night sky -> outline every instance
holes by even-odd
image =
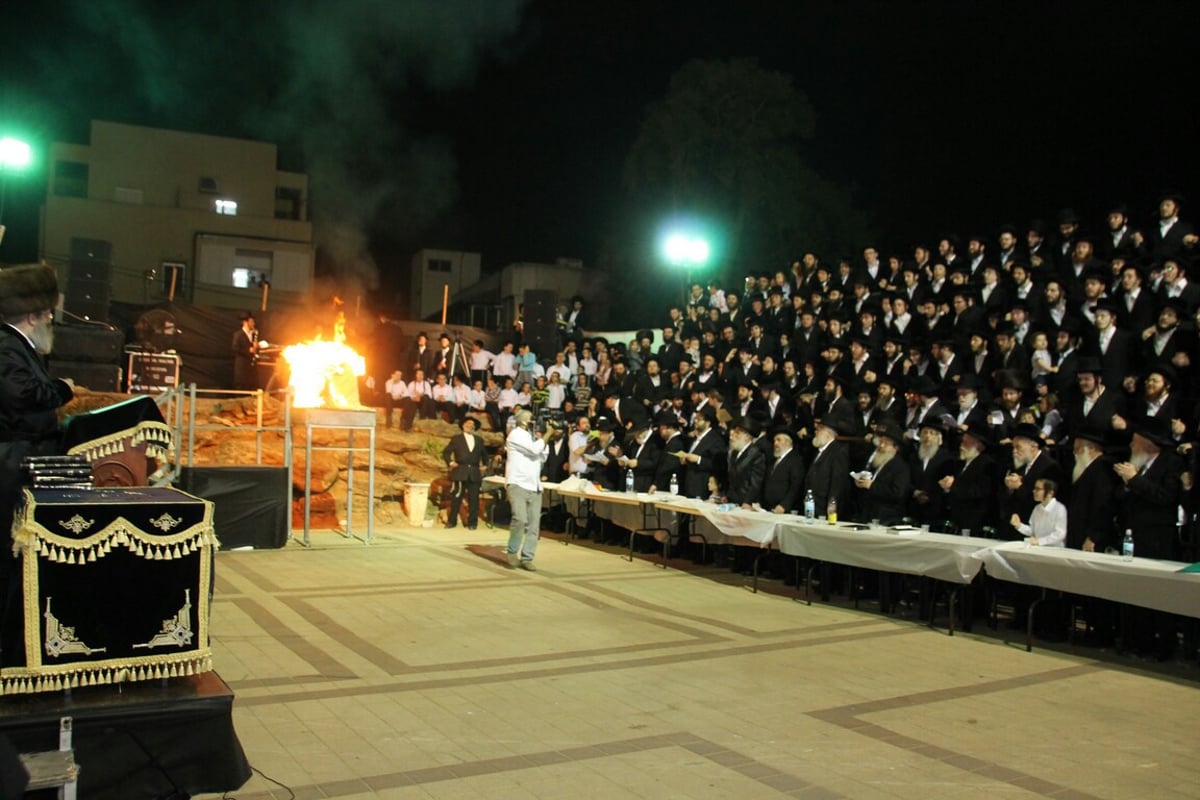
[[[1172,188],[1197,197],[1196,3],[1153,3],[1114,8],[1096,3],[880,2],[597,3],[502,0],[415,2],[212,2],[199,9],[173,10],[137,0],[27,5],[8,11],[0,33],[0,127],[44,140],[81,138],[91,118],[277,141],[285,168],[309,171],[319,238],[332,243],[325,261],[396,286],[410,253],[422,245],[480,250],[488,271],[513,261],[577,257],[596,264],[608,238],[645,235],[629,228],[628,217],[639,202],[621,187],[620,174],[648,104],[664,95],[670,75],[689,60],[754,57],[764,68],[788,73],[816,110],[816,134],[803,148],[805,162],[824,177],[852,187],[884,252],[903,251],[946,231],[992,234],[1001,223],[1055,218],[1058,208],[1071,205],[1096,229],[1110,203],[1128,201],[1135,226],[1151,220],[1157,193]],[[5,220],[11,227],[0,260],[33,258],[38,181],[11,178]],[[862,242],[844,242],[844,252],[860,252]],[[1185,202],[1184,219],[1199,218]]]

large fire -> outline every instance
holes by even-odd
[[[365,359],[345,343],[344,320],[339,314],[332,341],[318,339],[285,347],[282,356],[288,362],[290,373],[289,384],[294,394],[294,406],[308,408],[330,407],[335,408],[361,408],[357,378],[365,374]]]

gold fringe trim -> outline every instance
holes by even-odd
[[[160,458],[174,450],[174,439],[172,429],[164,423],[153,421],[144,421],[131,428],[82,443],[68,450],[67,455],[83,455],[90,461],[123,452],[129,447],[145,446],[145,454],[151,458]]]
[[[207,649],[184,654],[166,655],[47,667],[36,670],[21,668],[6,668],[0,676],[0,696],[65,690],[85,686],[109,685],[127,682],[191,676],[211,671],[213,667],[211,651]]]

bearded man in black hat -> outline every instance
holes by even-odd
[[[910,468],[899,455],[904,435],[903,429],[898,424],[890,420],[876,426],[874,433],[876,449],[867,468],[874,473],[869,476],[862,475],[855,479],[855,486],[863,493],[860,500],[862,520],[877,520],[886,525],[899,523],[905,515],[912,488],[912,478]]]
[[[480,427],[475,417],[465,416],[460,423],[461,432],[450,439],[444,449],[442,456],[449,468],[449,478],[453,483],[453,487],[446,528],[454,528],[457,524],[464,494],[468,504],[468,516],[466,527],[473,530],[477,527],[480,490],[484,471],[489,463],[484,440],[474,432]]]
[[[1012,465],[1004,478],[1003,520],[1008,521],[1014,513],[1022,520],[1028,520],[1038,502],[1033,493],[1034,485],[1038,480],[1047,479],[1053,481],[1056,486],[1064,486],[1060,467],[1044,449],[1045,442],[1038,427],[1031,423],[1021,423],[1014,429],[1012,437]],[[1018,539],[1022,538],[1012,525],[1008,525],[1010,538]]]
[[[11,525],[12,514],[19,488],[20,463],[25,456],[53,454],[57,450],[58,422],[56,410],[74,398],[73,385],[69,380],[51,378],[45,368],[43,359],[53,348],[53,311],[59,300],[56,274],[50,266],[31,264],[0,270],[0,370],[0,520],[6,532]]]

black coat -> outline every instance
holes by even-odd
[[[725,494],[729,502],[739,505],[757,503],[761,500],[766,470],[766,461],[761,449],[752,443],[740,453],[729,450],[728,480]]]
[[[468,450],[466,433],[459,433],[451,438],[443,450],[442,457],[447,464],[455,463],[448,476],[453,481],[467,483],[481,483],[484,471],[489,463],[484,439],[476,434],[470,434],[474,440],[474,447]],[[560,477],[553,480],[561,480]]]
[[[946,496],[938,484],[941,479],[954,472],[954,462],[946,448],[942,447],[936,452],[927,465],[923,464],[915,448],[910,457],[910,463],[913,498],[909,506],[910,514],[921,524],[937,524],[945,519]]]
[[[836,498],[840,509],[844,507],[850,483],[849,474],[849,455],[847,445],[840,441],[834,441],[828,445],[823,452],[818,451],[807,471],[804,482],[804,490],[813,492],[817,516],[825,516],[830,498]]]
[[[672,475],[676,476],[681,492],[683,491],[682,466],[678,458],[673,454],[687,449],[689,442],[682,434],[674,435],[664,444],[659,440],[659,455],[652,483],[657,491],[669,491],[670,480]]]
[[[720,433],[715,429],[709,429],[695,445],[695,450],[690,443],[683,449],[700,456],[700,462],[684,464],[682,494],[691,498],[705,498],[709,497],[708,480],[715,473],[719,479],[724,479],[727,446]]]
[[[973,535],[980,536],[984,526],[996,526],[997,491],[1004,491],[995,461],[986,454],[981,454],[964,467],[960,462],[954,472],[954,481],[946,497],[946,508],[949,520],[960,529],[970,529]]]
[[[569,451],[568,440],[565,436],[551,442],[548,446],[548,453],[547,458],[542,467],[542,477],[544,481],[559,482],[568,477]]]
[[[1073,483],[1067,508],[1068,516],[1067,547],[1080,550],[1085,540],[1091,538],[1097,552],[1103,552],[1108,546],[1118,550],[1121,545],[1116,526],[1117,500],[1119,493],[1120,480],[1113,471],[1111,459],[1101,457],[1093,461]]]
[[[801,502],[801,488],[804,483],[805,467],[802,456],[793,448],[781,459],[768,464],[766,477],[764,483],[762,499],[762,507],[767,510],[774,510],[777,506],[782,507],[785,512],[800,508]]]
[[[1182,461],[1172,452],[1163,450],[1145,472],[1134,477],[1125,486],[1119,497],[1123,525],[1132,530],[1136,556],[1168,560],[1177,558],[1179,549],[1177,534],[1177,510],[1181,494],[1180,476],[1183,470]]]
[[[908,501],[912,491],[912,482],[911,471],[902,458],[898,455],[892,458],[875,473],[870,487],[861,496],[862,520],[879,520],[882,524],[889,525],[901,522],[906,513]]]
[[[1021,487],[1010,493],[1004,485],[1002,476],[999,491],[1004,493],[1003,514],[1004,529],[1008,530],[1011,538],[1023,538],[1008,523],[1012,514],[1017,514],[1021,520],[1028,521],[1037,502],[1034,498],[1033,491],[1036,480],[1047,479],[1054,481],[1058,488],[1057,496],[1060,501],[1066,503],[1068,494],[1067,485],[1062,479],[1062,471],[1059,465],[1047,451],[1043,450],[1034,461],[1021,472]]]
[[[637,465],[633,467],[635,492],[644,492],[654,485],[660,462],[663,457],[659,437],[651,434],[643,445],[639,446],[635,439],[631,437],[626,443],[623,449],[626,456],[631,459],[637,458]],[[676,463],[678,459],[672,458]]]

